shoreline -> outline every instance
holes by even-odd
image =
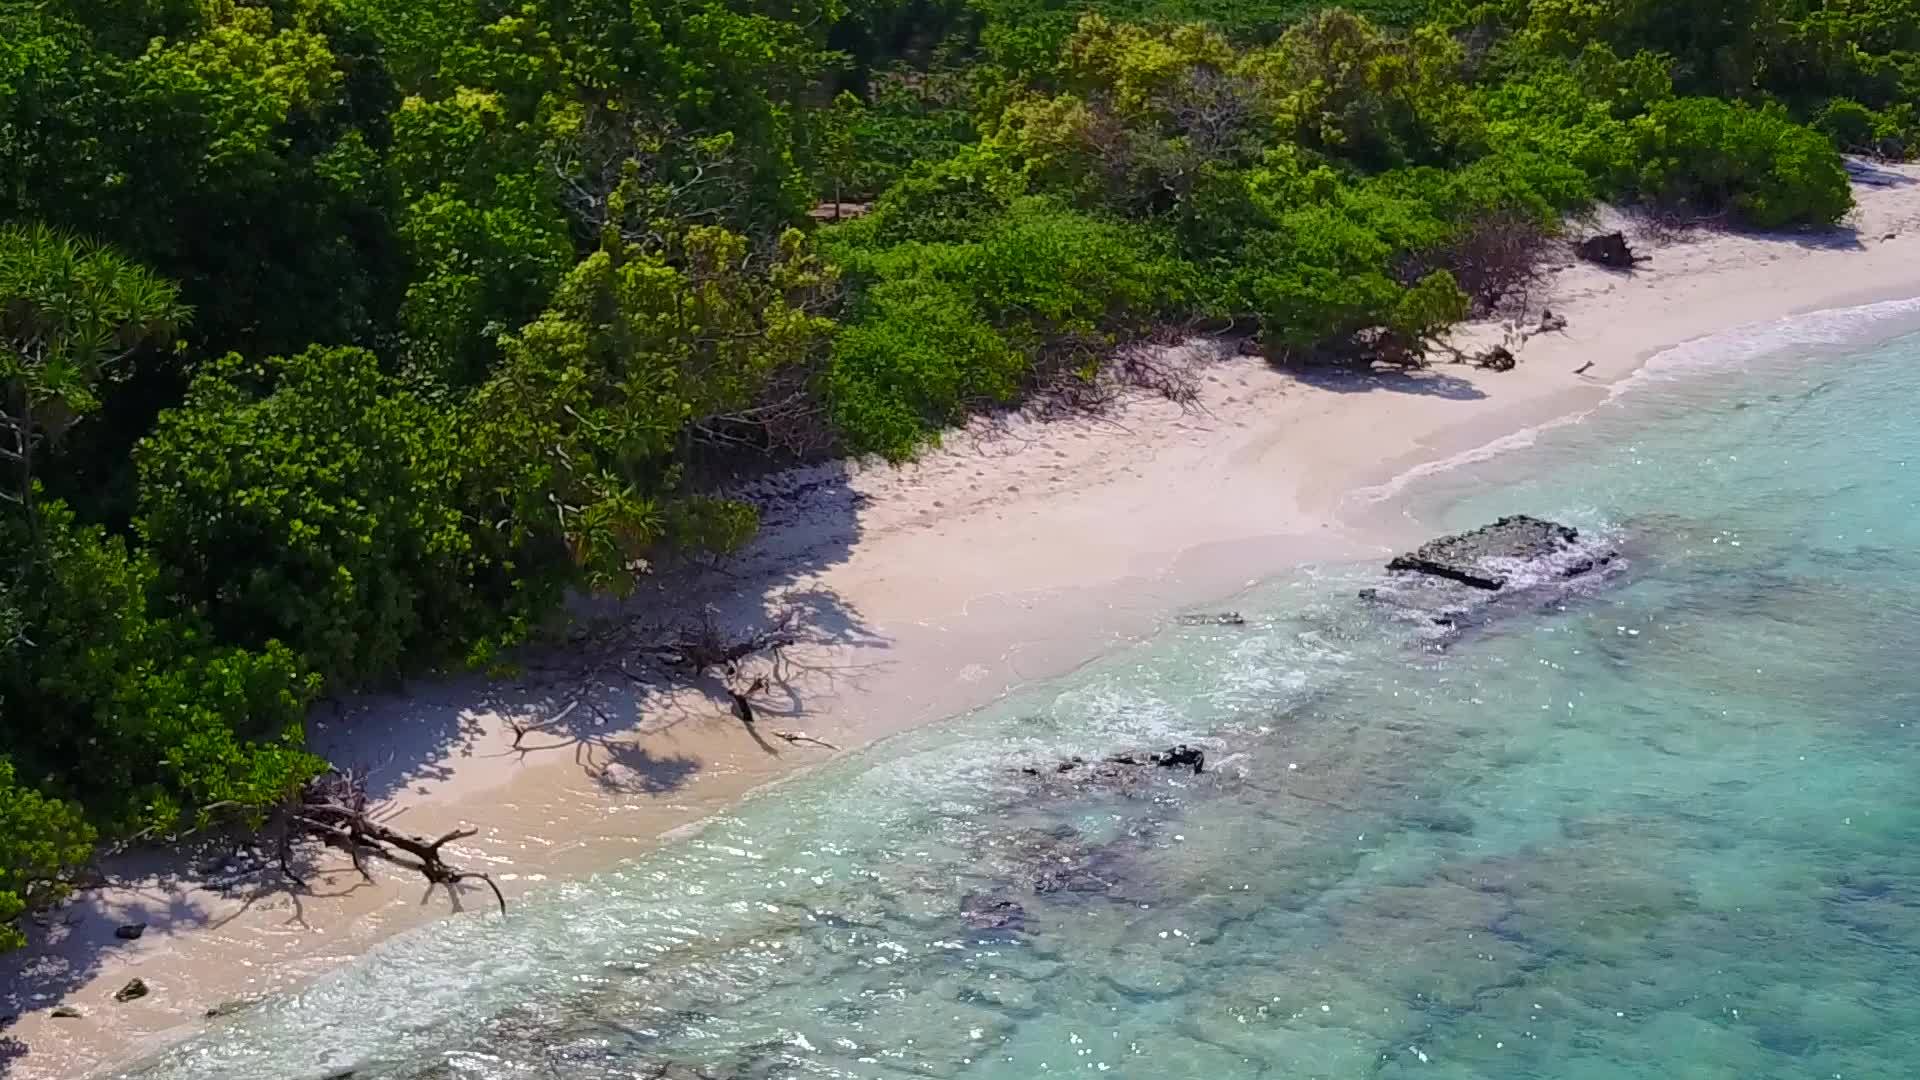
[[[1920,294],[1920,167],[1886,167],[1899,184],[1855,189],[1860,202],[1851,234],[1702,235],[1652,249],[1654,262],[1630,276],[1578,265],[1556,272],[1546,302],[1570,321],[1566,333],[1532,338],[1513,372],[1495,374],[1447,364],[1422,373],[1334,379],[1277,372],[1254,358],[1226,358],[1202,369],[1202,410],[1141,398],[1111,418],[969,427],[921,463],[898,470],[831,464],[780,475],[746,489],[769,503],[764,537],[722,577],[670,594],[679,611],[714,603],[724,625],[745,627],[783,599],[808,613],[791,697],[769,702],[761,728],[800,730],[851,750],[900,731],[968,711],[1148,635],[1172,615],[1306,563],[1374,558],[1419,537],[1393,502],[1355,499],[1424,467],[1599,407],[1656,354],[1699,337],[1777,317]],[[311,744],[344,765],[366,764],[401,811],[397,827],[428,834],[469,821],[483,831],[451,848],[457,863],[495,871],[512,902],[543,883],[598,870],[831,753],[809,745],[761,744],[700,688],[661,695],[590,663],[511,683],[455,679],[313,715]],[[5,960],[12,1037],[30,1050],[0,1072],[27,1079],[78,1076],[123,1063],[193,1029],[211,1005],[289,987],[347,962],[378,940],[451,910],[444,891],[422,901],[418,878],[385,873],[367,887],[338,859],[302,894],[283,889],[271,869],[221,893],[193,876],[83,894],[25,954]],[[553,717],[574,700],[591,705],[514,751],[509,717]],[[153,989],[143,1000],[115,1005],[111,994],[137,974]],[[116,941],[113,927],[141,920],[149,927],[138,942]],[[127,862],[129,878],[166,865],[158,856]],[[628,614],[668,597],[665,586],[633,598]],[[83,1010],[79,1019],[50,1019],[46,1010],[64,1001]],[[1463,334],[1463,345],[1499,331],[1482,325]],[[470,910],[491,898],[467,893]]]

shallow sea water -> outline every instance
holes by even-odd
[[[805,1077],[1389,1078],[1612,1080],[1913,1077],[1920,1074],[1920,379],[1920,337],[1866,347],[1802,343],[1774,356],[1721,341],[1722,370],[1650,376],[1618,402],[1509,454],[1423,478],[1407,511],[1435,533],[1519,511],[1565,519],[1619,546],[1627,563],[1607,587],[1526,604],[1445,643],[1356,599],[1375,569],[1335,566],[1262,586],[1233,601],[1249,625],[1185,627],[984,711],[831,763],[644,859],[528,899],[508,918],[454,918],[393,940],[335,976],[242,1014],[122,1075],[150,1080],[246,1080],[563,1077]],[[1206,774],[1159,773],[1134,795],[1069,788],[1018,768],[1178,741],[1207,747]],[[961,913],[995,899],[1019,904],[1020,926],[980,930]]]

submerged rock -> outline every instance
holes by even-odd
[[[1203,749],[1180,744],[1166,750],[1146,752],[1134,751],[1117,753],[1095,762],[1076,755],[1047,768],[1032,766],[1023,767],[1021,773],[1046,781],[1061,782],[1075,788],[1107,788],[1131,795],[1152,778],[1153,769],[1183,769],[1197,776],[1205,771],[1205,753]]]
[[[1205,626],[1209,625],[1230,626],[1244,626],[1248,620],[1241,613],[1234,611],[1190,614],[1180,616],[1178,621],[1185,626]]]
[[[978,930],[1008,930],[1019,931],[1025,928],[1026,912],[1022,905],[1010,899],[990,894],[970,893],[963,899],[961,907],[962,918],[969,927]]]
[[[1508,585],[1512,564],[1536,562],[1569,552],[1580,536],[1576,528],[1524,515],[1514,515],[1469,532],[1438,538],[1392,560],[1387,566],[1388,572],[1407,572],[1448,579],[1477,589],[1496,591]],[[1586,572],[1594,567],[1594,559],[1583,556],[1585,565],[1573,573]]]
[[[227,1000],[220,1002],[206,1009],[203,1014],[204,1018],[212,1019],[232,1015],[246,1010],[260,1003],[261,998],[257,996]]]

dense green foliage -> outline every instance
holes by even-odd
[[[322,765],[300,748],[301,716],[312,697],[495,658],[551,621],[570,590],[624,590],[663,557],[735,551],[755,532],[753,510],[715,495],[718,477],[842,451],[908,458],[970,412],[1095,379],[1119,342],[1189,320],[1252,328],[1276,360],[1419,366],[1448,326],[1499,301],[1568,214],[1603,198],[1764,229],[1832,224],[1851,206],[1839,151],[1902,155],[1920,138],[1920,13],[1913,0],[1718,0],[1686,8],[1635,0],[1371,0],[1342,9],[1292,0],[883,0],[767,6],[731,0],[0,0],[0,527],[10,558],[0,566],[0,946],[14,916],[53,899],[94,835],[261,813]],[[872,210],[823,225],[807,213],[820,200]]]

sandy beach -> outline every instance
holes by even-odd
[[[1635,238],[1651,259],[1630,275],[1566,261],[1535,300],[1567,320],[1566,330],[1528,338],[1511,373],[1446,364],[1418,373],[1344,377],[1288,373],[1209,341],[1181,345],[1199,377],[1200,402],[1186,408],[1143,394],[1105,417],[975,424],[911,467],[840,463],[777,475],[741,491],[763,506],[765,532],[746,555],[692,580],[680,575],[604,614],[516,678],[425,682],[395,694],[320,706],[310,721],[312,746],[337,763],[366,769],[399,828],[428,835],[471,824],[479,833],[450,847],[453,862],[494,873],[512,905],[553,881],[592,873],[796,770],[888,735],[962,713],[1151,633],[1170,618],[1304,563],[1381,557],[1418,537],[1383,498],[1401,477],[1598,406],[1660,351],[1705,335],[1815,310],[1920,296],[1920,166],[1871,166],[1857,172],[1857,209],[1844,230],[1772,235],[1695,234],[1666,242]],[[339,854],[320,855],[304,889],[290,887],[272,866],[222,860],[211,852],[121,859],[111,868],[125,886],[88,891],[34,927],[34,945],[4,960],[0,1073],[29,1080],[92,1076],[195,1030],[211,1007],[292,987],[350,960],[379,939],[433,918],[493,916],[485,889],[453,897],[391,869],[364,883]],[[794,610],[799,641],[762,704],[757,733],[741,725],[713,684],[666,685],[643,669],[639,649],[660,637],[662,613],[707,606],[730,632],[764,627],[771,612]],[[1500,339],[1502,327],[1477,324],[1458,335],[1464,346]],[[123,1004],[113,994],[137,976],[151,992]],[[137,941],[116,938],[116,926],[146,924]]]

